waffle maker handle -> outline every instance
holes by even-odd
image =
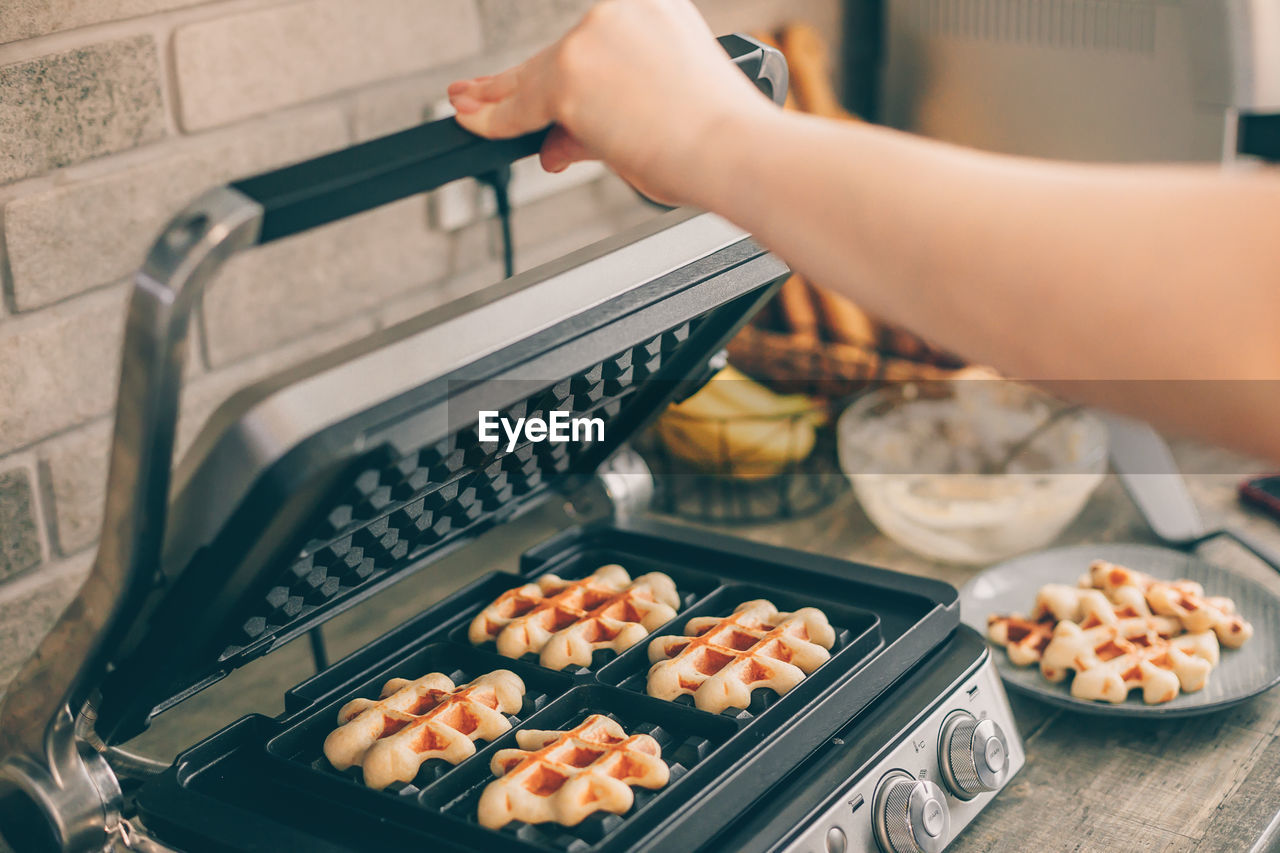
[[[117,771],[128,771],[127,754],[100,740],[95,729],[94,694],[108,671],[108,663],[137,620],[146,619],[145,604],[160,583],[176,424],[191,309],[218,268],[237,252],[432,189],[450,181],[491,171],[538,150],[546,132],[494,142],[467,133],[451,117],[211,190],[177,214],[151,248],[135,279],[127,317],[102,533],[94,565],[79,592],[11,684],[0,710],[0,825],[13,825],[13,809],[33,829],[43,820],[51,847],[67,850],[101,849],[104,839],[127,832]],[[744,35],[721,37],[721,45],[764,94],[781,104],[789,78],[782,54]]]
[[[546,136],[546,130],[506,140],[484,140],[467,131],[450,117],[233,183],[231,187],[258,203],[263,211],[258,243],[267,243],[425,191],[462,178],[485,174],[539,151]],[[764,94],[781,105],[787,90],[787,67],[779,52],[747,37],[733,34],[719,39],[721,45]]]

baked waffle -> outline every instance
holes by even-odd
[[[632,784],[655,790],[668,784],[669,768],[661,758],[661,748],[655,739],[646,734],[628,735],[615,720],[596,713],[568,731],[516,731],[517,748],[499,750],[492,759],[491,770],[497,778],[486,786],[478,804],[478,822],[495,830],[514,820],[532,824],[552,822],[573,827],[598,810],[622,815],[633,806]]]
[[[831,657],[828,650],[834,645],[835,633],[822,611],[808,606],[791,613],[782,613],[769,600],[744,601],[728,617],[700,617],[688,620],[684,635],[656,637],[649,645],[650,668],[646,688],[648,695],[671,701],[682,695],[692,695],[697,708],[717,714],[730,707],[748,708],[754,688],[770,688],[780,695],[787,693]]]
[[[1143,595],[1134,587],[1118,588],[1114,602],[1100,590],[1050,583],[1040,589],[1029,617],[1018,614],[993,614],[988,617],[988,639],[1005,648],[1011,662],[1019,666],[1027,666],[1039,662],[1052,637],[1054,628],[1060,621],[1067,620],[1077,623],[1083,628],[1114,624],[1125,619],[1152,617]],[[1170,634],[1177,633],[1177,624],[1160,628]]]
[[[1176,621],[1153,617],[1120,620],[1116,623],[1084,628],[1071,621],[1061,621],[1055,629],[1041,661],[1041,672],[1050,682],[1062,682],[1074,670],[1070,693],[1077,698],[1121,703],[1133,689],[1141,689],[1144,702],[1151,704],[1169,702],[1182,691],[1193,692],[1204,688],[1211,669],[1218,663],[1219,645],[1212,631],[1174,635],[1161,632],[1172,624],[1177,631]]]
[[[538,653],[541,665],[556,670],[572,665],[589,666],[596,649],[609,649],[621,653],[676,616],[680,601],[672,578],[656,571],[632,579],[620,565],[607,565],[578,581],[569,581],[548,573],[532,583],[507,591],[479,613],[469,627],[469,639],[475,646],[494,640],[499,654],[516,659],[528,653]]]
[[[384,685],[379,701],[357,698],[344,705],[338,713],[339,726],[326,738],[323,751],[328,761],[338,770],[362,765],[364,782],[370,788],[381,789],[395,781],[412,782],[422,764],[435,757],[455,765],[476,752],[474,740],[493,740],[512,727],[505,715],[520,711],[526,686],[518,676],[507,670],[495,670],[459,688],[442,673],[432,673],[413,681],[401,678],[391,679]]]
[[[1253,626],[1237,614],[1234,602],[1230,598],[1205,596],[1203,586],[1191,580],[1161,581],[1151,576],[1107,561],[1097,560],[1091,564],[1089,574],[1081,578],[1079,585],[1101,590],[1113,598],[1127,588],[1136,588],[1141,591],[1153,612],[1178,619],[1188,632],[1213,631],[1221,644],[1230,648],[1240,648],[1253,634]]]
[[[1004,648],[1010,661],[1017,666],[1029,666],[1040,661],[1044,651],[1051,639],[1057,620],[1051,619],[1033,620],[1019,614],[989,614],[987,636],[994,643]]]

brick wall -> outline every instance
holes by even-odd
[[[0,511],[0,691],[84,579],[97,541],[128,279],[159,229],[176,210],[207,187],[424,121],[452,78],[493,70],[522,57],[574,22],[590,0],[219,0],[8,0],[0,17]],[[499,278],[491,224],[479,220],[437,228],[432,199],[417,197],[238,257],[211,284],[195,325],[178,441],[184,448],[206,416],[240,386]],[[524,267],[615,231],[648,213],[617,180],[589,168],[584,182],[574,168],[516,209],[517,254]],[[773,25],[791,16],[805,16],[834,33],[838,0],[709,0],[702,4],[717,32]]]

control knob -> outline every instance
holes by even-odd
[[[982,793],[997,790],[1007,777],[1009,764],[1008,742],[1000,726],[991,719],[978,720],[965,711],[957,711],[947,717],[943,724],[939,740],[939,765],[948,788],[960,799],[968,800]]]
[[[881,847],[887,853],[940,853],[949,838],[950,816],[943,789],[929,780],[917,780],[903,770],[894,770],[885,776],[877,787],[873,809],[874,832]]]

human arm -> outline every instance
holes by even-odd
[[[1280,459],[1280,380],[1280,363],[1280,178],[1264,170],[1230,172],[1202,166],[1099,166],[1058,163],[979,153],[869,125],[832,122],[778,111],[756,94],[723,58],[693,8],[681,0],[607,0],[565,39],[514,72],[449,90],[464,125],[487,135],[509,135],[556,123],[542,158],[553,171],[581,157],[599,157],[650,194],[718,212],[746,229],[809,278],[846,293],[869,311],[977,362],[991,364],[1008,375],[1051,384],[1076,399],[1144,416],[1164,425]]]

